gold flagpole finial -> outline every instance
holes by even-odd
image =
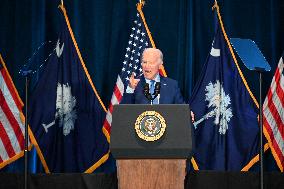
[[[64,9],[64,4],[63,0],[61,0],[61,2],[58,6],[58,8]]]
[[[213,7],[212,5],[212,10],[213,12],[215,8],[218,9],[219,9],[219,7],[217,1],[218,0],[215,0]]]
[[[142,9],[145,4],[145,0],[140,0],[138,1],[140,2],[135,5],[141,9]]]

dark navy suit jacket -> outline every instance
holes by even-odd
[[[160,92],[160,98],[159,103],[162,104],[184,104],[184,101],[179,88],[178,85],[177,81],[167,77],[162,77],[161,75],[160,80],[161,85]],[[134,93],[130,94],[125,92],[122,99],[121,104],[150,104],[149,100],[146,98],[143,92],[143,88],[146,82],[144,77],[143,76],[135,89]]]

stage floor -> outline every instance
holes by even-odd
[[[28,178],[29,180],[29,189],[99,189],[117,189],[118,187],[117,182],[118,184],[116,173],[110,174],[89,174],[69,173],[67,174],[30,174]],[[259,189],[258,173],[252,172],[227,172],[205,171],[200,171],[198,172],[193,172],[186,175],[185,182],[185,188],[188,189]],[[23,174],[0,173],[0,189],[24,189]],[[265,189],[284,189],[284,174],[277,172],[269,172],[265,174]],[[133,183],[133,188],[135,189],[135,183]]]

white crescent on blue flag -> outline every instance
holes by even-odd
[[[239,171],[249,164],[254,157],[258,154],[259,129],[258,122],[258,109],[252,98],[252,97],[244,83],[246,82],[240,75],[240,73],[233,58],[227,42],[224,36],[225,34],[218,22],[216,28],[215,35],[212,46],[198,81],[194,89],[190,102],[190,106],[195,115],[194,130],[195,145],[194,156],[195,161],[200,170],[222,170]]]
[[[61,31],[54,50],[45,66],[44,70],[34,90],[31,95],[28,110],[28,120],[34,136],[32,142],[37,144],[36,145],[46,172],[84,172],[88,170],[93,170],[107,160],[109,147],[105,136],[102,131],[102,124],[105,117],[105,113],[102,102],[97,95],[96,91],[86,69],[71,29],[65,9],[61,6],[63,18],[62,17]]]

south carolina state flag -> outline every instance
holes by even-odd
[[[216,22],[216,27],[215,35],[210,52],[208,56],[198,82],[195,88],[190,102],[190,106],[195,114],[194,133],[196,147],[194,153],[194,159],[200,170],[223,170],[238,171],[249,168],[255,161],[253,159],[258,153],[259,130],[258,121],[258,110],[256,102],[248,87],[246,82],[235,60],[233,52],[222,24],[219,17],[219,22]]]
[[[32,140],[38,151],[46,172],[91,172],[107,160],[109,154],[108,149],[108,143],[105,136],[102,131],[102,124],[105,117],[105,109],[98,95],[87,71],[76,42],[64,7],[61,4],[62,18],[61,33],[58,38],[56,46],[47,63],[34,91],[31,96],[28,108],[29,115],[28,120],[34,136]]]

